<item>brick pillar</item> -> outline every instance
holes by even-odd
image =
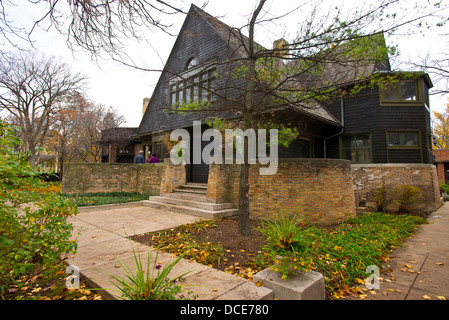
[[[164,174],[162,178],[160,193],[162,195],[165,193],[172,193],[174,189],[175,189],[182,185],[186,184],[186,168],[184,164],[176,165],[172,164],[169,158],[163,160],[166,168]]]
[[[228,202],[229,176],[229,166],[224,164],[219,165],[217,164],[210,164],[209,167],[209,174],[208,179],[207,192],[206,196],[209,201],[215,203],[223,203]]]

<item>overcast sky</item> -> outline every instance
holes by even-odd
[[[155,85],[160,74],[155,72],[143,72],[130,69],[112,62],[91,62],[89,54],[80,52],[72,54],[65,44],[65,37],[54,31],[48,32],[38,29],[34,35],[35,46],[38,51],[59,56],[72,65],[74,71],[86,73],[90,78],[89,87],[86,93],[89,98],[96,102],[115,107],[119,113],[125,115],[127,122],[122,126],[139,126],[142,114],[142,102],[145,97],[151,97]],[[401,59],[395,61],[394,66],[401,69],[401,62],[434,52],[446,50],[447,38],[435,38],[435,32],[433,31],[411,37],[403,37],[387,38],[387,44],[397,44],[401,53]],[[256,1],[252,0],[210,0],[204,10],[231,26],[240,27],[246,23]],[[146,64],[162,68],[162,64],[166,61],[177,36],[171,37],[165,34],[151,34],[151,45],[130,43],[129,50],[137,55]],[[266,28],[257,29],[256,41],[266,46],[270,46],[274,40],[283,37],[293,36],[301,14],[306,10],[300,10],[277,21]],[[305,1],[278,0],[268,2],[265,9],[274,15],[286,13],[297,4]],[[13,21],[32,21],[33,14],[28,7],[21,6],[23,0],[18,2],[17,12],[13,14]],[[441,111],[447,101],[447,97],[434,95],[431,99],[431,109]],[[170,18],[173,25],[172,32],[177,35],[185,18],[181,13]],[[324,0],[322,5],[334,5],[337,1]],[[190,2],[180,1],[186,11],[190,7]],[[192,0],[191,2],[201,7],[205,0],[198,1]],[[445,33],[441,29],[437,32],[449,34],[445,25]],[[351,2],[346,0],[345,5],[350,6]],[[8,48],[4,44],[2,48]]]

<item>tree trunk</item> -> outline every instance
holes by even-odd
[[[245,106],[243,114],[244,122],[244,131],[253,127],[254,94],[256,86],[256,62],[257,58],[254,49],[254,28],[258,14],[259,14],[266,0],[261,0],[253,14],[249,26],[249,37],[248,60],[247,83],[245,102]],[[243,163],[240,168],[239,185],[239,234],[250,237],[251,233],[249,203],[249,172],[250,166],[248,160],[248,140],[244,138],[244,148]]]

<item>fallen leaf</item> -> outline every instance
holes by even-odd
[[[414,267],[407,264],[402,265],[404,266],[411,269]]]
[[[436,265],[443,265],[445,264],[441,262],[437,262]]]
[[[414,261],[408,261],[411,263],[416,264],[418,262]]]
[[[442,296],[437,296],[438,299],[443,300],[448,300],[446,297]]]
[[[212,290],[213,292],[217,292],[219,290],[217,288],[213,288]]]
[[[431,297],[427,295],[424,295],[421,297],[427,300],[430,300],[431,298]]]

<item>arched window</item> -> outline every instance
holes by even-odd
[[[191,69],[192,68],[198,65],[199,63],[198,59],[194,57],[193,57],[191,58],[190,58],[187,62],[185,66],[185,70]]]

